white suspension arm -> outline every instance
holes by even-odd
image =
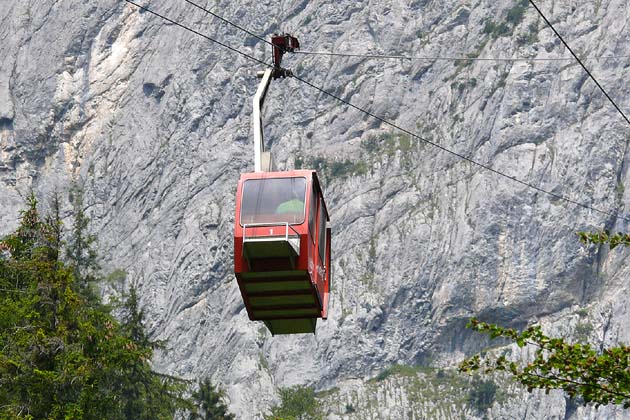
[[[254,142],[254,148],[255,172],[267,172],[272,170],[271,154],[264,151],[264,141],[262,125],[262,117],[261,113],[264,102],[272,77],[272,69],[268,69],[263,72],[259,72],[258,75],[262,79],[253,100],[253,120]]]

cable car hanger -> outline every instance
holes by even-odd
[[[290,69],[281,68],[282,56],[287,52],[293,52],[300,47],[299,42],[296,38],[288,34],[284,34],[278,35],[276,34],[271,37],[273,63],[273,67],[257,73],[257,76],[262,79],[253,100],[254,145],[254,152],[255,172],[271,172],[273,169],[273,164],[270,152],[265,152],[264,147],[261,113],[265,98],[272,79],[285,78],[293,75]]]

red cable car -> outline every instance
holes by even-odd
[[[318,178],[315,170],[299,170],[274,172],[270,154],[264,150],[261,116],[261,110],[271,79],[290,76],[291,72],[280,67],[282,55],[299,47],[298,40],[288,35],[277,35],[272,38],[274,67],[259,75],[262,80],[253,102],[253,110],[255,154],[255,172],[242,174],[237,189],[234,240],[235,274],[250,320],[262,320],[273,335],[282,334],[315,333],[317,318],[326,319],[330,291],[331,231],[327,225],[329,217]]]
[[[327,224],[329,217],[316,172],[311,170],[297,170],[285,172],[265,172],[242,174],[237,189],[235,231],[235,272],[241,293],[251,320],[262,320],[273,334],[314,333],[318,317],[326,320],[330,288],[330,260],[331,232]]]

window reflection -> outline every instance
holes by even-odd
[[[304,206],[306,190],[306,178],[300,177],[298,178],[274,178],[250,180],[245,181],[243,187],[243,194],[241,204],[241,224],[272,223],[284,223],[299,224],[304,222]]]
[[[320,199],[319,221],[319,225],[318,238],[319,239],[318,244],[320,259],[322,266],[325,266],[326,258],[325,259],[326,251],[326,221],[325,212],[322,199]]]

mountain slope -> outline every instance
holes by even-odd
[[[79,197],[92,220],[106,271],[125,270],[128,281],[138,285],[153,337],[168,340],[168,348],[155,363],[164,371],[192,378],[209,375],[226,389],[231,408],[242,418],[258,418],[276,399],[276,388],[305,383],[323,391],[338,386],[341,393],[374,386],[365,381],[393,364],[448,366],[487,344],[463,329],[471,315],[516,327],[540,320],[553,332],[571,334],[577,322],[593,326],[587,338],[605,344],[628,341],[626,252],[581,247],[574,231],[603,228],[629,230],[627,221],[575,206],[499,176],[399,132],[292,79],[274,82],[265,109],[265,135],[278,167],[316,166],[323,176],[333,227],[333,291],[329,320],[319,324],[316,336],[271,337],[261,324],[249,323],[232,272],[232,231],[235,187],[240,172],[252,171],[251,99],[257,86],[257,64],[121,1],[107,0],[92,4],[46,0],[36,4],[10,0],[0,15],[0,133],[0,229],[6,233],[15,226],[24,195],[33,188],[42,199],[60,191],[69,210]],[[627,152],[630,130],[575,61],[382,60],[292,54],[284,60],[298,75],[429,140],[508,175],[607,212],[626,215]],[[278,30],[297,35],[304,50],[409,55],[421,57],[571,57],[534,11],[515,2],[466,1],[322,1],[204,2],[205,6],[265,37]],[[630,109],[629,85],[625,80],[630,46],[628,3],[620,0],[600,1],[582,5],[566,0],[540,5],[624,111]],[[149,7],[260,59],[269,59],[268,47],[181,1],[154,1]],[[507,412],[544,413],[543,407],[565,407],[562,396],[525,396],[505,405]],[[420,418],[424,409],[386,398],[370,418],[404,418],[411,409]],[[579,409],[574,418],[596,418],[597,411]],[[586,320],[575,312],[588,307]],[[406,407],[394,415],[394,404]]]

